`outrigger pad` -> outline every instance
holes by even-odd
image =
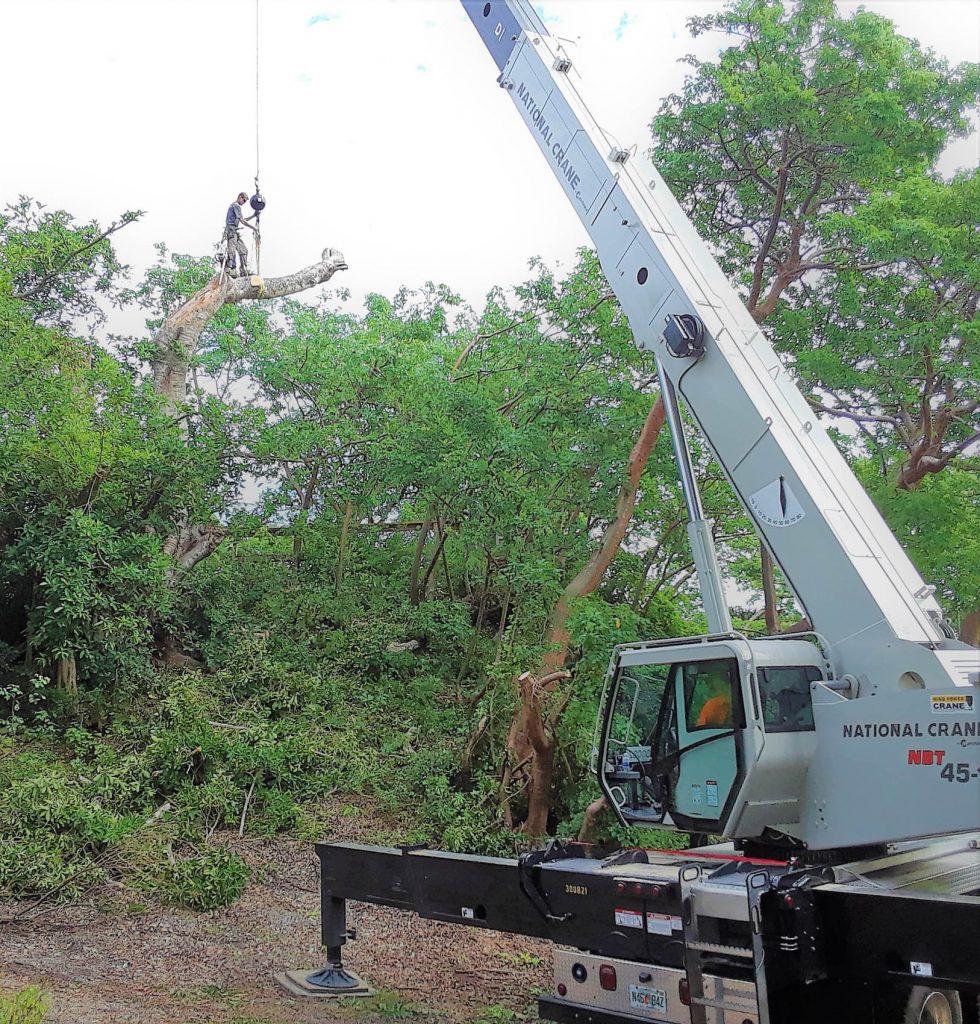
[[[274,981],[291,995],[307,998],[324,998],[363,997],[371,996],[376,993],[357,975],[343,968],[330,966],[314,972],[295,970],[274,974]],[[317,979],[316,983],[310,979]]]

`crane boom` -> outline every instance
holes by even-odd
[[[938,602],[902,549],[655,168],[617,146],[586,105],[568,44],[551,36],[527,0],[461,1],[500,71],[499,84],[507,91],[593,242],[606,275],[628,317],[638,346],[653,353],[705,436],[729,480],[812,623],[832,647],[838,667],[853,673],[869,672],[882,647],[900,641],[939,646],[945,638]],[[925,663],[936,685],[951,685],[961,674],[945,657],[915,660],[918,672]],[[692,340],[701,353],[683,354]]]

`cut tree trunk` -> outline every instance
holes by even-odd
[[[188,368],[195,354],[200,335],[211,318],[225,305],[234,305],[247,300],[273,299],[307,290],[329,280],[337,271],[347,269],[343,254],[329,247],[322,252],[320,261],[293,274],[269,279],[257,277],[234,279],[224,276],[216,277],[166,317],[151,341],[152,348],[151,365],[155,389],[163,397],[166,410],[176,418],[186,398]]]
[[[202,332],[212,317],[225,305],[234,305],[244,301],[278,298],[304,291],[330,280],[336,272],[348,268],[340,251],[328,248],[322,252],[320,261],[290,275],[272,278],[231,279],[224,275],[215,278],[188,299],[176,310],[167,316],[152,339],[151,367],[155,389],[162,397],[165,409],[179,424],[183,437],[187,437],[187,425],[183,409],[187,395],[188,373]],[[190,524],[186,520],[178,522],[174,532],[164,542],[164,552],[175,559],[171,577],[176,578],[213,553],[225,537],[225,530],[216,524]]]
[[[77,704],[78,696],[77,664],[74,655],[72,654],[65,657],[58,658],[55,667],[55,684],[62,692],[67,699],[67,703],[73,708]]]
[[[595,840],[595,834],[599,818],[608,806],[606,798],[603,794],[591,802],[586,808],[577,838],[577,842],[591,845]]]
[[[557,682],[569,678],[570,672],[556,671],[540,678],[529,672],[520,676],[518,681],[520,696],[519,718],[521,735],[532,753],[527,766],[527,812],[520,830],[530,837],[537,838],[545,834],[553,802],[552,795],[554,772],[554,758],[558,724],[570,695],[566,695],[548,719],[545,715],[544,701]]]
[[[620,489],[617,499],[615,516],[605,529],[601,542],[587,562],[566,586],[549,617],[546,639],[549,647],[542,659],[538,672],[543,695],[560,679],[568,676],[563,670],[568,656],[570,637],[567,628],[567,619],[574,601],[591,593],[597,588],[622,543],[634,509],[642,475],[665,421],[663,402],[659,397],[651,407],[627,461],[627,478]],[[507,756],[501,780],[501,793],[510,794],[515,783],[521,782],[529,788],[529,806],[535,797],[548,801],[546,809],[536,808],[534,820],[526,819],[522,829],[532,835],[542,834],[534,831],[550,812],[551,779],[553,772],[553,749],[543,742],[537,748],[529,736],[528,723],[534,720],[534,711],[526,709],[525,688],[521,681],[526,674],[517,681],[522,699],[512,718],[507,738]]]

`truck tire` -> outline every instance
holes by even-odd
[[[911,989],[906,1004],[902,1024],[963,1024],[963,1015],[959,995],[952,990],[934,989],[923,986],[916,986]]]

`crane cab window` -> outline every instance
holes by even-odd
[[[737,668],[733,659],[718,659],[706,661],[689,663],[682,666],[684,691],[686,727],[688,733],[712,729],[734,729],[733,697],[737,690]]]
[[[820,669],[812,666],[772,667],[758,670],[759,687],[763,705],[763,715],[766,732],[773,733],[813,731],[814,724],[810,684],[823,678]]]

